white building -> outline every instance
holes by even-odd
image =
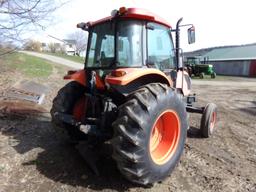
[[[76,41],[71,39],[59,39],[53,36],[47,35],[47,36],[42,39],[42,38],[38,41],[42,42],[41,45],[41,51],[50,52],[59,52],[64,53],[68,55],[76,55]]]
[[[64,49],[67,55],[76,55],[76,41],[74,40],[65,39],[61,42],[63,42]]]

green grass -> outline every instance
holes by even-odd
[[[84,60],[86,60],[82,57],[76,56],[72,56],[60,53],[54,53],[44,52],[45,54],[49,54],[50,55],[59,57],[69,60],[80,63],[84,63]]]
[[[53,67],[52,63],[46,60],[36,57],[28,55],[21,53],[19,53],[15,52],[17,53],[8,54],[0,58],[1,59],[1,63],[12,69],[14,69],[21,72],[22,73],[26,76],[31,77],[45,77],[49,76],[52,72],[53,71]]]

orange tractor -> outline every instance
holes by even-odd
[[[211,103],[204,107],[194,107],[195,95],[190,95],[191,80],[183,65],[179,40],[180,26],[188,26],[188,39],[190,44],[195,41],[195,31],[193,25],[180,25],[182,18],[177,22],[176,29],[172,29],[168,22],[149,12],[141,9],[122,7],[118,10],[113,10],[110,16],[94,22],[81,23],[76,26],[89,33],[84,70],[71,71],[63,78],[72,80],[60,90],[53,102],[51,113],[54,125],[65,130],[71,140],[78,143],[86,141],[88,145],[96,148],[105,143],[110,143],[112,147],[112,156],[122,175],[130,181],[144,185],[148,185],[165,179],[172,171],[182,155],[189,126],[187,112],[198,113],[202,114],[200,129],[203,137],[208,137],[213,133],[217,113],[215,104]],[[172,32],[175,32],[175,48],[173,43]]]

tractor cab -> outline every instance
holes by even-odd
[[[98,68],[102,69],[125,68],[136,67],[134,68],[149,67],[156,68],[162,70],[175,68],[175,59],[174,48],[170,29],[167,27],[156,23],[135,19],[123,19],[119,18],[101,23],[92,26],[89,35],[89,42],[87,55],[87,59],[85,64],[85,68]]]
[[[89,39],[87,57],[85,64],[85,68],[94,68],[107,69],[133,67],[139,68],[144,67],[150,67],[164,70],[167,69],[175,68],[175,52],[171,32],[171,27],[168,23],[152,14],[140,9],[124,8],[120,8],[118,12],[117,10],[112,11],[112,16],[102,19],[98,21],[85,24],[79,24],[78,26],[89,31]]]
[[[111,16],[94,22],[80,23],[76,26],[89,32],[87,51],[85,65],[85,70],[95,70],[102,80],[106,78],[107,82],[113,82],[116,73],[115,70],[122,71],[117,73],[120,74],[126,75],[132,71],[131,69],[143,69],[143,74],[148,75],[153,72],[154,78],[159,71],[166,75],[165,78],[159,76],[158,78],[172,85],[177,78],[177,71],[182,70],[183,66],[181,62],[181,58],[179,44],[179,25],[177,25],[178,29],[172,30],[170,24],[163,19],[149,12],[142,9],[128,8],[122,7],[118,10],[111,11]],[[194,28],[192,27],[188,30],[189,39],[189,43],[193,43],[195,40],[194,35]],[[176,32],[176,49],[173,42],[172,32]],[[149,68],[152,70],[144,70]],[[155,69],[154,73],[152,69]]]

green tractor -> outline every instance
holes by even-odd
[[[203,64],[201,64],[200,59],[200,57],[187,57],[186,66],[188,70],[190,77],[193,75],[202,79],[206,76],[204,75],[210,75],[212,79],[216,77],[216,74],[213,69],[213,65],[212,64],[208,64],[208,62],[205,58]]]

